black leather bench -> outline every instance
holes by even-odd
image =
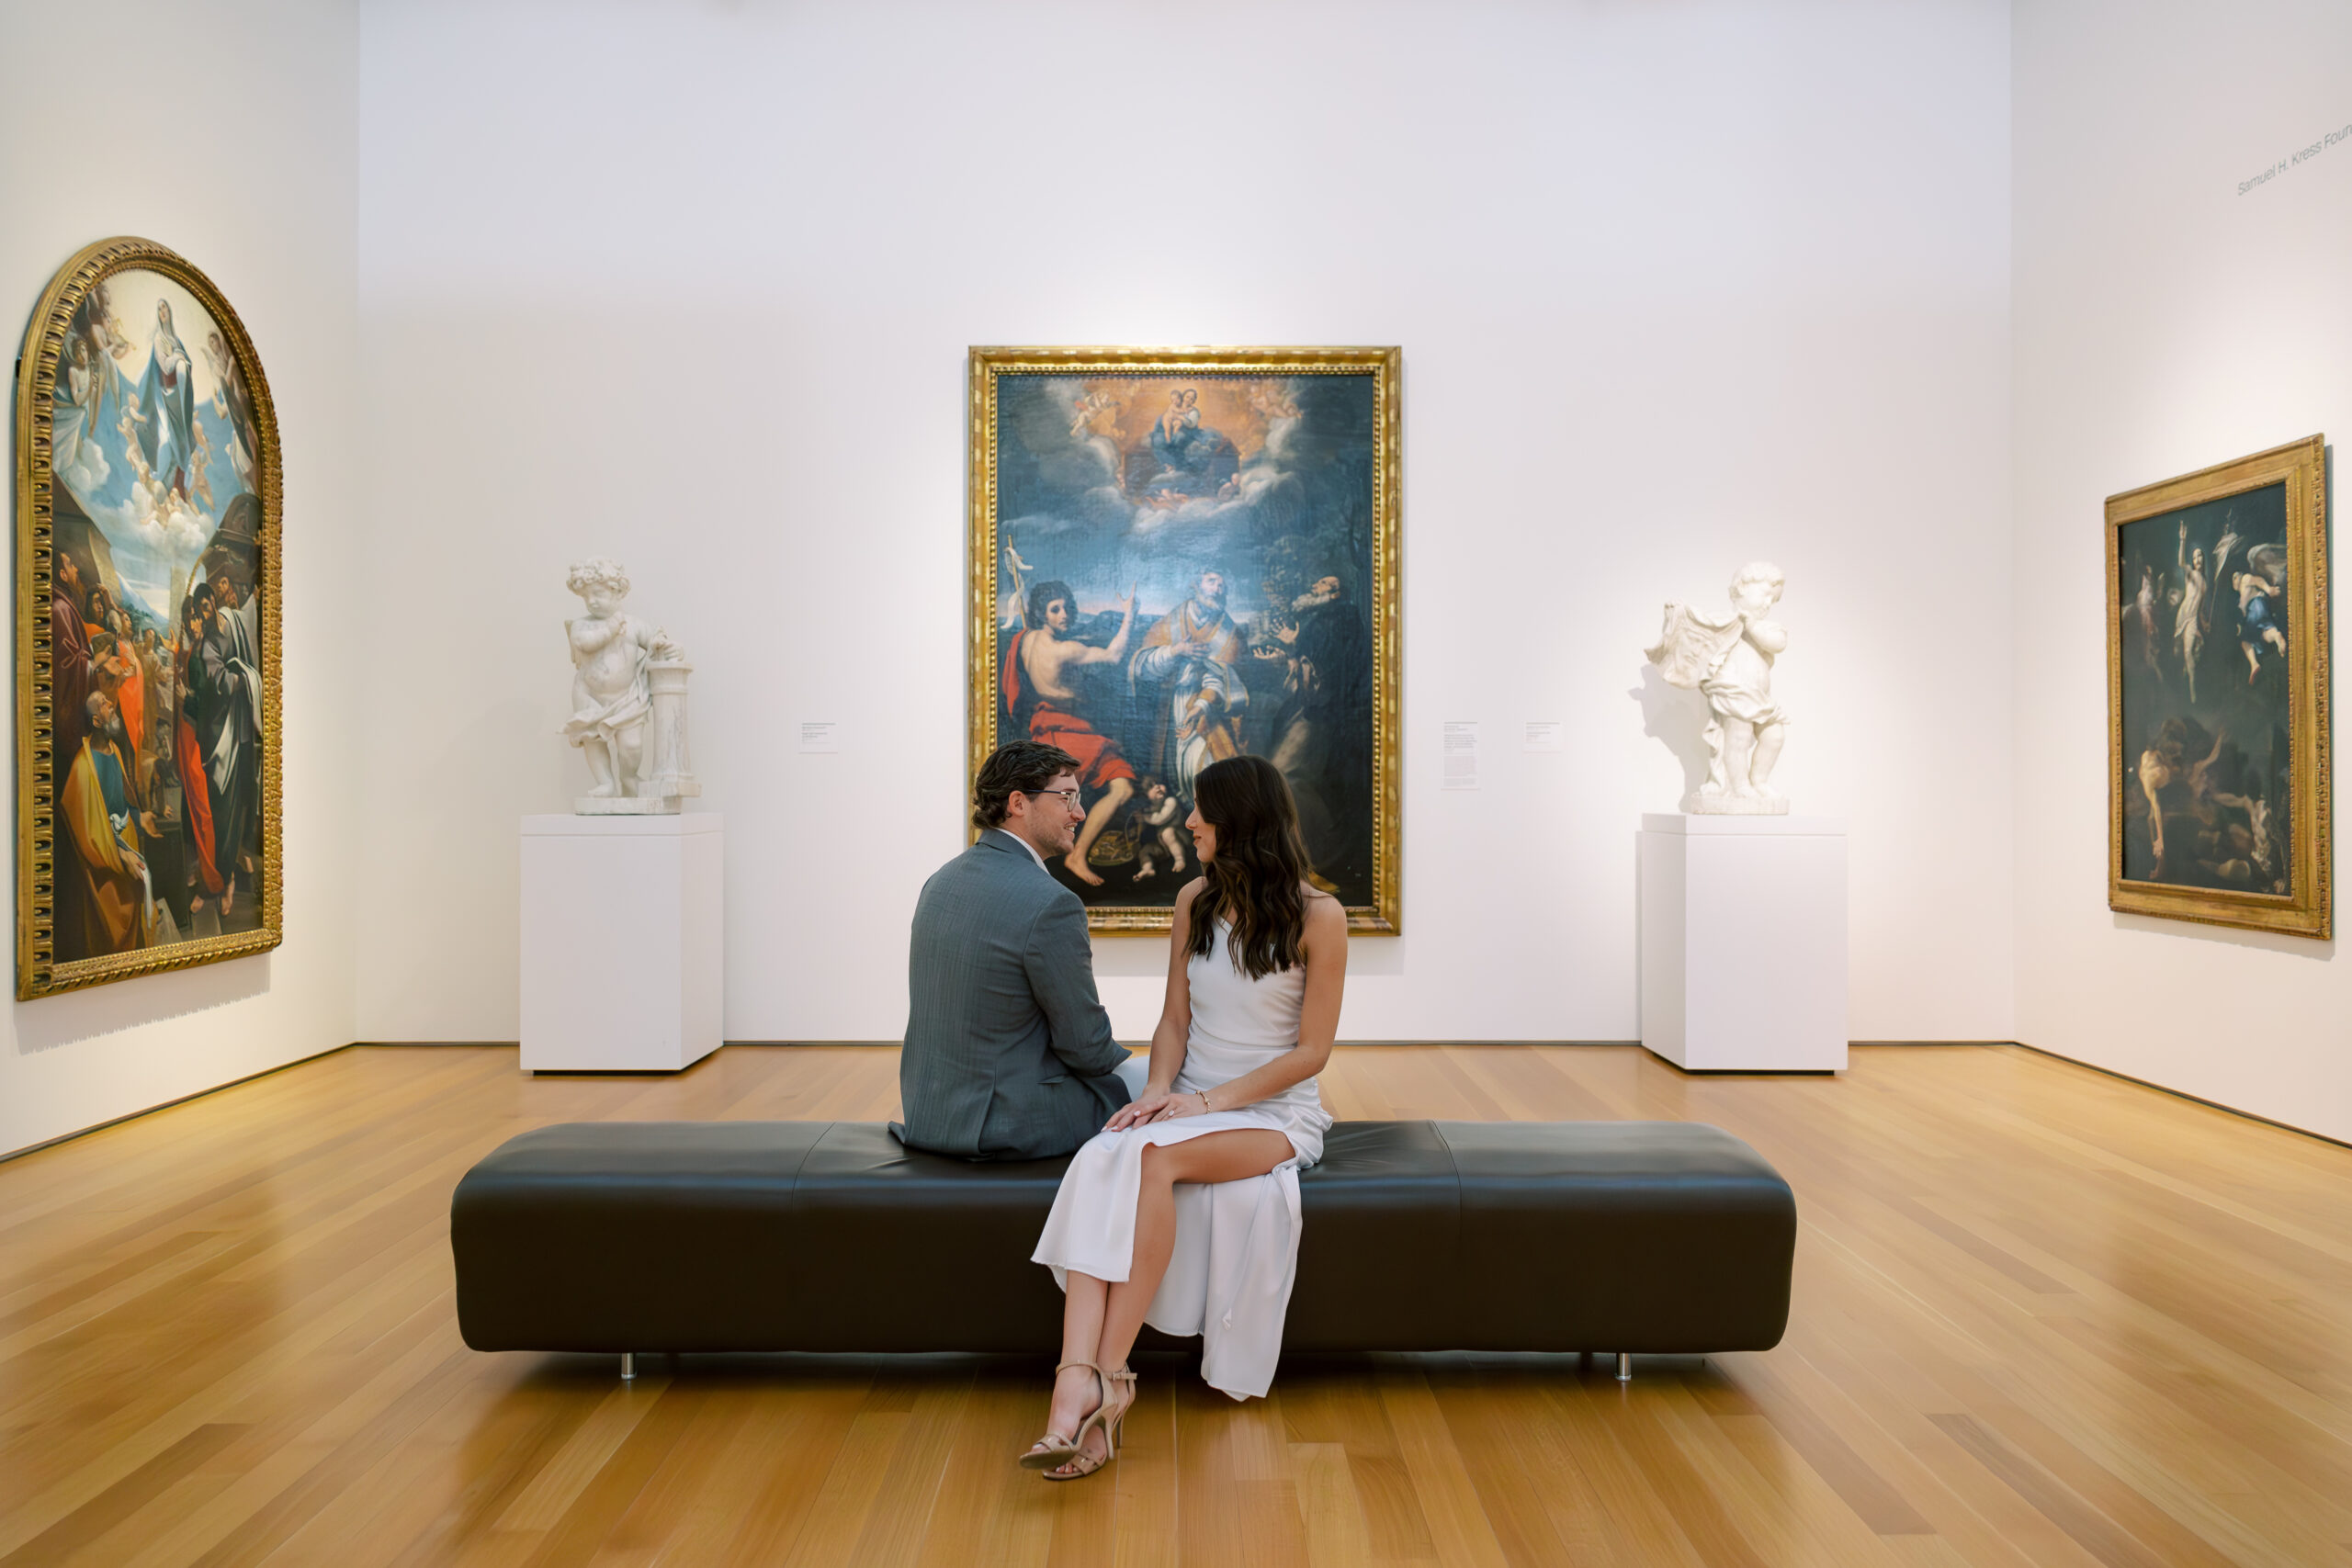
[[[1047,1270],[1028,1261],[1066,1162],[978,1164],[907,1150],[878,1122],[572,1122],[510,1139],[471,1169],[455,1190],[450,1218],[460,1332],[473,1349],[622,1353],[694,1351],[1056,1351],[1061,1297]],[[1302,1174],[1303,1238],[1284,1341],[1289,1351],[1616,1351],[1623,1378],[1632,1353],[1702,1353],[1770,1348],[1786,1327],[1797,1216],[1790,1187],[1752,1147],[1713,1126],[1679,1122],[1481,1122],[1408,1121],[1337,1123],[1321,1163]]]

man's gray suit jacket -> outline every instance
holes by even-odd
[[[1091,1137],[1131,1095],[1114,1070],[1127,1060],[1096,993],[1084,906],[1044,868],[1024,844],[1002,830],[989,830],[925,883],[913,921],[910,964],[910,1012],[901,1060],[902,1141],[913,1147],[975,1159],[1029,1159],[1069,1155]]]

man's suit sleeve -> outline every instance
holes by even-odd
[[[1127,1059],[1127,1053],[1117,1044],[1095,987],[1084,908],[1073,896],[1055,899],[1034,921],[1023,959],[1032,992],[1048,1024],[1050,1049],[1073,1070],[1091,1077],[1108,1074]]]

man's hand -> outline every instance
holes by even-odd
[[[156,819],[152,811],[141,811],[139,818],[143,833],[152,838],[160,838],[161,834]]]

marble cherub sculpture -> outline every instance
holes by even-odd
[[[571,716],[561,731],[585,756],[594,782],[589,794],[574,800],[579,814],[675,813],[683,797],[700,794],[685,759],[685,695],[691,667],[666,631],[620,609],[632,585],[623,567],[607,558],[593,558],[571,567],[566,585],[583,600],[587,614],[566,622],[574,671]]]
[[[1701,691],[1709,706],[1709,721],[1703,735],[1710,753],[1708,776],[1698,791],[1684,797],[1680,808],[1693,814],[1781,815],[1789,811],[1786,797],[1770,789],[1770,779],[1783,747],[1787,716],[1770,691],[1774,660],[1788,645],[1785,629],[1766,617],[1783,592],[1784,575],[1770,562],[1756,561],[1742,567],[1730,587],[1733,615],[1718,621],[1680,604],[1668,603],[1660,640],[1645,653],[1670,685]]]

